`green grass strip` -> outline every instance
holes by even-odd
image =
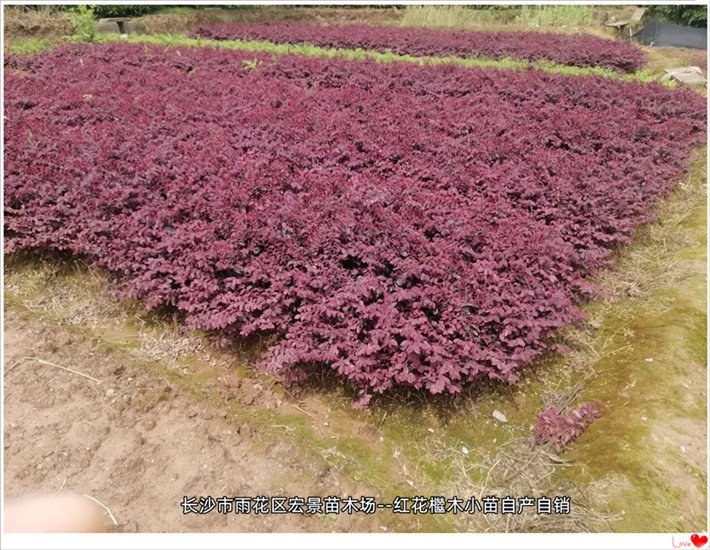
[[[29,37],[15,40],[5,43],[5,54],[14,54],[28,56],[30,57],[44,51],[52,48],[51,42],[45,39]]]
[[[146,43],[168,47],[211,47],[232,50],[262,52],[277,54],[290,54],[358,60],[370,59],[381,63],[406,62],[435,65],[447,63],[467,67],[495,68],[521,71],[531,69],[568,76],[596,76],[630,81],[651,82],[657,80],[656,76],[647,70],[643,70],[627,74],[622,74],[603,67],[577,67],[546,61],[532,62],[525,60],[507,58],[501,59],[484,58],[434,57],[418,57],[370,50],[356,49],[326,48],[305,44],[279,44],[265,41],[196,39],[172,35],[129,35],[127,39],[115,35],[105,35],[98,40],[104,42],[121,41],[131,43]],[[672,87],[673,83],[661,82]]]

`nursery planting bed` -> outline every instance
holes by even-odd
[[[652,208],[683,170],[693,145],[705,139],[705,99],[692,92],[594,77],[574,78],[543,73],[424,66],[252,54],[204,48],[164,50],[150,45],[70,46],[29,59],[6,58],[5,109],[5,225],[7,250],[67,251],[113,272],[125,295],[144,301],[149,307],[172,306],[184,314],[187,324],[210,331],[221,341],[258,332],[276,335],[261,366],[299,379],[315,365],[326,364],[359,389],[363,406],[372,393],[403,386],[453,393],[480,377],[512,382],[536,356],[555,347],[550,336],[582,316],[574,304],[593,290],[585,278],[607,262],[613,248],[628,241],[637,225],[652,218]]]
[[[480,57],[496,59],[510,58],[534,61],[542,60],[582,67],[602,66],[624,72],[632,72],[641,68],[645,62],[645,56],[641,49],[632,43],[605,39],[587,35],[570,35],[534,32],[453,31],[407,27],[357,25],[322,26],[293,22],[277,21],[259,23],[202,25],[194,29],[192,36],[218,40],[254,40],[293,44],[308,44],[330,48],[359,48],[403,55],[440,57],[452,56],[465,58]]]

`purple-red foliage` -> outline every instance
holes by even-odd
[[[495,32],[439,30],[409,27],[354,25],[323,26],[284,21],[275,22],[201,25],[193,30],[192,36],[220,40],[260,40],[278,43],[307,44],[330,48],[359,48],[403,55],[444,57],[451,56],[468,58],[481,57],[497,59],[510,58],[534,61],[542,60],[583,67],[600,66],[631,73],[645,64],[645,55],[640,48],[629,42],[609,40],[588,35],[569,35],[533,32]]]
[[[598,78],[573,78],[543,73],[357,62],[336,59],[258,56],[260,65],[241,63],[255,55],[201,48],[169,50],[140,45],[115,44],[89,47],[73,46],[36,56],[27,71],[5,74],[5,221],[7,250],[67,250],[117,274],[127,295],[152,307],[171,305],[185,314],[188,323],[226,338],[266,331],[279,336],[262,365],[274,371],[305,372],[312,363],[326,364],[361,390],[363,397],[400,385],[453,394],[479,376],[513,382],[519,369],[552,346],[548,338],[581,317],[572,300],[591,290],[584,278],[606,262],[612,248],[628,241],[637,225],[652,218],[651,207],[670,187],[686,165],[693,144],[705,140],[705,99],[692,92]]]
[[[6,54],[4,57],[4,65],[5,69],[9,69],[17,71],[30,70],[32,66],[32,62],[30,57],[22,55],[14,54]]]
[[[556,452],[560,452],[566,445],[581,435],[588,426],[600,416],[601,402],[586,402],[566,416],[561,415],[560,408],[550,408],[541,413],[538,417],[533,436],[534,443],[541,443],[550,445]]]

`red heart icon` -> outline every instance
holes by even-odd
[[[693,534],[690,538],[691,542],[695,545],[696,548],[700,548],[708,542],[708,538],[706,535],[700,536],[697,534]]]

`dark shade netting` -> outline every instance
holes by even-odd
[[[641,30],[633,36],[633,39],[642,44],[654,47],[680,47],[702,49],[707,49],[707,29],[695,28],[667,23],[663,23],[655,21],[651,21]]]

